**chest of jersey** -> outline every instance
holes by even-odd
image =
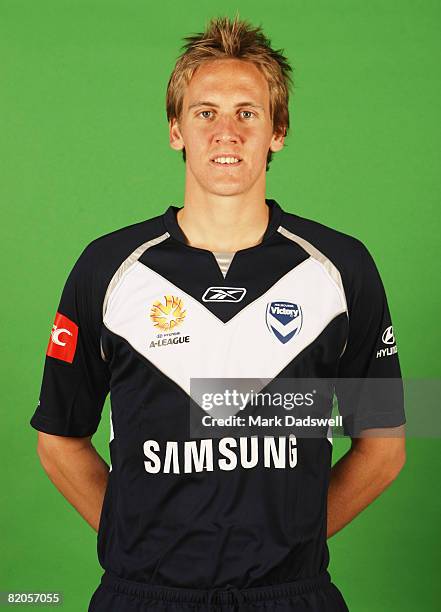
[[[201,300],[197,299],[139,261],[135,262],[119,281],[110,294],[103,323],[109,331],[126,341],[134,351],[141,355],[189,394],[191,378],[274,378],[319,337],[331,322],[346,310],[340,291],[332,279],[315,259],[309,257],[285,274],[254,300],[237,309],[236,314],[224,322],[206,305],[209,300],[239,301],[249,291],[252,280],[237,287],[216,285],[201,288]],[[341,343],[321,353],[337,359],[342,349]],[[219,303],[217,309],[227,304]]]

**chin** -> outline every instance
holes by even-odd
[[[242,194],[244,192],[240,191],[210,191],[211,194],[220,197],[229,197],[238,196]]]
[[[247,190],[241,186],[237,185],[232,185],[228,186],[228,185],[218,187],[212,184],[207,186],[206,190],[210,193],[215,195],[224,196],[228,196],[239,195],[246,192]]]

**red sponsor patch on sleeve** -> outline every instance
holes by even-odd
[[[78,332],[78,326],[67,317],[58,312],[57,311],[55,318],[54,324],[53,324],[46,354],[49,356],[71,363],[73,362],[77,344]]]

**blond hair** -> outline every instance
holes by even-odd
[[[205,32],[192,35],[184,38],[183,53],[179,56],[169,80],[166,95],[166,110],[168,122],[173,118],[179,121],[182,116],[184,92],[195,71],[203,62],[216,59],[236,58],[254,63],[267,79],[270,95],[270,111],[273,128],[273,133],[287,135],[289,128],[289,112],[288,107],[290,90],[294,85],[291,75],[292,69],[281,49],[277,50],[272,49],[271,42],[264,34],[261,27],[253,27],[249,22],[241,20],[237,13],[233,21],[226,17],[212,18],[206,26]],[[272,153],[269,149],[267,157],[266,171],[272,159]],[[183,152],[184,163],[186,159],[184,147]]]

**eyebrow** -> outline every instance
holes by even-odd
[[[219,108],[219,105],[209,101],[197,101],[188,106],[189,110],[195,107],[202,106],[212,106],[218,108]],[[244,102],[240,102],[235,105],[236,108],[242,106],[249,106],[263,109],[264,107],[252,101],[242,101]]]

